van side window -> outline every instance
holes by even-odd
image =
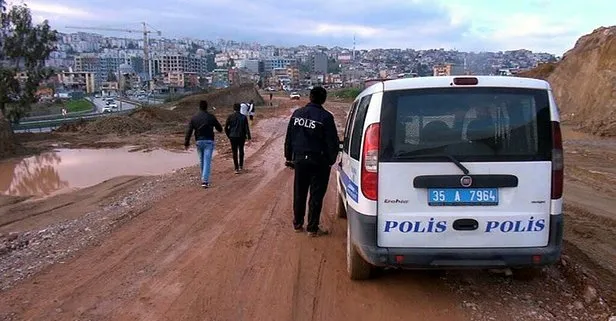
[[[349,152],[350,138],[353,121],[354,118],[357,105],[357,101],[353,103],[350,109],[347,119],[347,121],[344,134],[343,147],[343,152],[347,153]]]
[[[358,160],[360,155],[361,147],[361,140],[362,140],[364,124],[367,112],[367,110],[371,100],[371,94],[362,98],[357,109],[353,127],[353,131],[351,137],[351,143],[350,154],[351,158]]]

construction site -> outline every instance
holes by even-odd
[[[615,100],[616,30],[613,26],[582,37],[561,63],[547,69],[543,66],[523,76],[548,79],[553,88],[561,111],[565,156],[565,248],[559,262],[531,274],[506,275],[478,270],[411,271],[383,270],[373,281],[355,282],[346,277],[346,222],[336,217],[335,175],[331,176],[322,214],[322,225],[332,233],[327,237],[311,239],[291,231],[293,171],[284,166],[283,143],[291,111],[308,103],[306,96],[297,101],[281,95],[270,96],[252,86],[232,87],[154,107],[138,108],[127,114],[68,124],[48,133],[11,133],[0,128],[3,160],[0,169],[0,320],[436,320],[612,320],[616,313],[616,136]],[[251,130],[254,136],[247,148],[245,174],[233,175],[230,145],[224,134],[217,135],[212,171],[214,187],[205,192],[199,185],[198,159],[193,149],[184,152],[184,133],[188,119],[197,111],[199,100],[207,100],[214,115],[222,122],[231,112],[233,103],[254,100],[257,107]],[[351,102],[330,97],[324,106],[333,114],[341,138]],[[574,73],[579,81],[573,86],[568,81]]]

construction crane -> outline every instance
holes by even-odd
[[[112,31],[132,33],[143,33],[144,49],[144,71],[147,71],[148,75],[148,87],[151,91],[152,88],[151,83],[152,76],[152,72],[151,67],[149,61],[149,47],[148,34],[155,33],[159,36],[161,36],[161,31],[157,30],[148,30],[148,25],[146,22],[142,22],[143,30],[129,29],[116,28],[96,27],[65,26],[66,28],[73,29],[91,30],[106,31]],[[150,28],[155,29],[151,27],[151,25]]]

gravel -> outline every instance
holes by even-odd
[[[123,195],[117,195],[101,206],[99,210],[87,213],[76,219],[57,223],[40,230],[31,230],[20,233],[12,232],[0,236],[0,287],[0,291],[5,291],[21,281],[27,279],[51,264],[62,264],[82,249],[95,243],[120,225],[137,216],[174,189],[191,184],[197,185],[197,167],[188,167],[165,175],[149,177],[138,189]]]

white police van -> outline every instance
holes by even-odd
[[[563,155],[559,116],[550,85],[545,81],[525,78],[496,76],[440,76],[381,81],[367,88],[357,97],[350,110],[345,128],[341,160],[338,165],[338,216],[347,218],[347,259],[349,276],[353,279],[368,279],[375,267],[422,268],[530,268],[554,263],[560,257],[563,234]]]

